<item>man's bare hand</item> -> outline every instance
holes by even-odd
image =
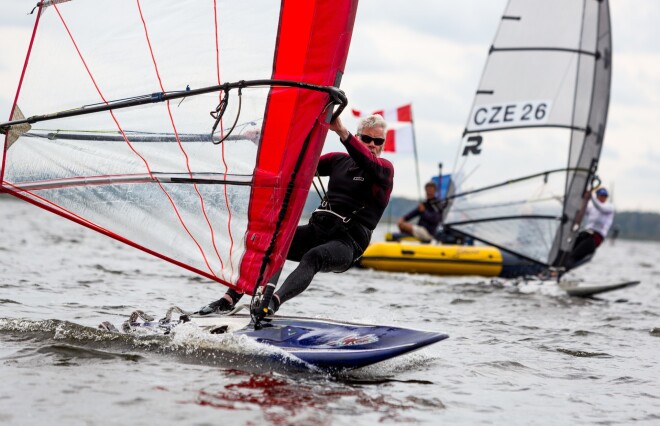
[[[345,141],[348,137],[350,133],[349,132],[343,124],[339,116],[337,118],[331,121],[329,125],[329,129],[335,132],[339,136],[342,141]]]

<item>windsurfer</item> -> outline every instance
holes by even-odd
[[[612,204],[607,202],[609,193],[606,188],[601,187],[591,195],[591,201],[587,206],[584,229],[578,235],[566,265],[567,270],[577,266],[584,259],[588,256],[593,254],[603,241],[607,235],[613,221],[614,215],[614,208]]]
[[[329,129],[337,133],[348,154],[336,152],[325,154],[320,158],[317,170],[320,176],[329,176],[328,191],[321,204],[313,213],[308,224],[297,227],[287,258],[300,263],[271,298],[269,314],[276,312],[282,304],[304,291],[318,272],[345,272],[360,257],[369,244],[372,233],[387,206],[393,185],[394,168],[388,160],[380,158],[385,140],[386,122],[380,115],[371,115],[360,120],[356,135],[352,135],[342,123],[339,117],[330,123]],[[243,295],[230,288],[222,298],[200,309],[200,314],[229,311]]]
[[[437,191],[437,187],[435,183],[431,181],[425,184],[425,190],[427,199],[404,216],[399,219],[397,224],[401,232],[392,236],[392,240],[397,240],[405,236],[413,236],[423,242],[427,243],[436,240],[436,233],[443,217],[443,211],[448,201],[439,199],[436,195]],[[420,217],[417,225],[408,222],[416,217]]]

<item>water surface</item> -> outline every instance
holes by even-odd
[[[440,277],[355,270],[340,274],[319,274],[307,292],[282,307],[281,313],[443,331],[451,338],[423,350],[387,362],[340,375],[330,375],[272,359],[272,349],[229,336],[206,336],[186,328],[172,338],[118,335],[95,329],[104,320],[119,326],[135,308],[160,316],[173,304],[191,310],[221,296],[223,287],[31,206],[11,200],[0,201],[0,424],[175,424],[272,424],[277,425],[474,424],[660,424],[660,244],[624,241],[606,242],[592,262],[571,274],[571,278],[600,284],[635,279],[643,284],[591,300],[570,298],[553,283],[492,280],[478,277]],[[286,263],[285,274],[291,271],[293,264]]]

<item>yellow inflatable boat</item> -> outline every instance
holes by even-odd
[[[362,267],[385,271],[396,272],[421,273],[440,275],[476,275],[488,277],[512,277],[536,274],[543,269],[539,266],[491,246],[446,245],[426,244],[405,241],[403,242],[380,242],[371,244],[364,253],[358,264]]]

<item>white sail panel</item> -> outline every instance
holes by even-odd
[[[491,54],[489,61],[489,68],[498,71],[484,73],[467,127],[467,131],[512,127],[545,125],[550,126],[570,126],[574,125],[586,127],[588,105],[577,105],[575,96],[578,68],[578,55],[561,52],[551,52],[537,51],[531,52],[503,51]],[[581,117],[573,116],[576,111],[582,113]]]
[[[279,11],[279,2],[255,7],[244,2],[219,2],[214,14],[213,2],[154,1],[116,0],[111,7],[99,9],[97,1],[74,0],[44,8],[18,103],[26,115],[65,110],[69,108],[164,91],[182,91],[232,81],[271,77]],[[236,174],[252,174],[258,149],[249,137],[216,146],[210,143],[178,142],[175,135],[209,136],[212,122],[209,114],[219,102],[219,93],[214,93],[136,108],[66,118],[38,123],[7,151],[4,179],[17,187],[40,181],[81,177],[143,175],[147,173],[166,173],[188,178],[191,170],[213,177]],[[236,281],[243,250],[250,188],[245,186],[203,185],[154,185],[152,181],[123,185],[106,184],[88,187],[83,180],[77,185],[32,192],[36,195],[126,239],[231,282]],[[241,122],[237,133],[259,132],[265,112],[268,88],[245,90],[241,107]],[[140,136],[159,135],[168,142],[140,142]],[[227,109],[226,117],[235,117],[238,111],[235,97]],[[120,140],[109,142],[102,139],[113,136]],[[71,135],[90,136],[70,140]]]

